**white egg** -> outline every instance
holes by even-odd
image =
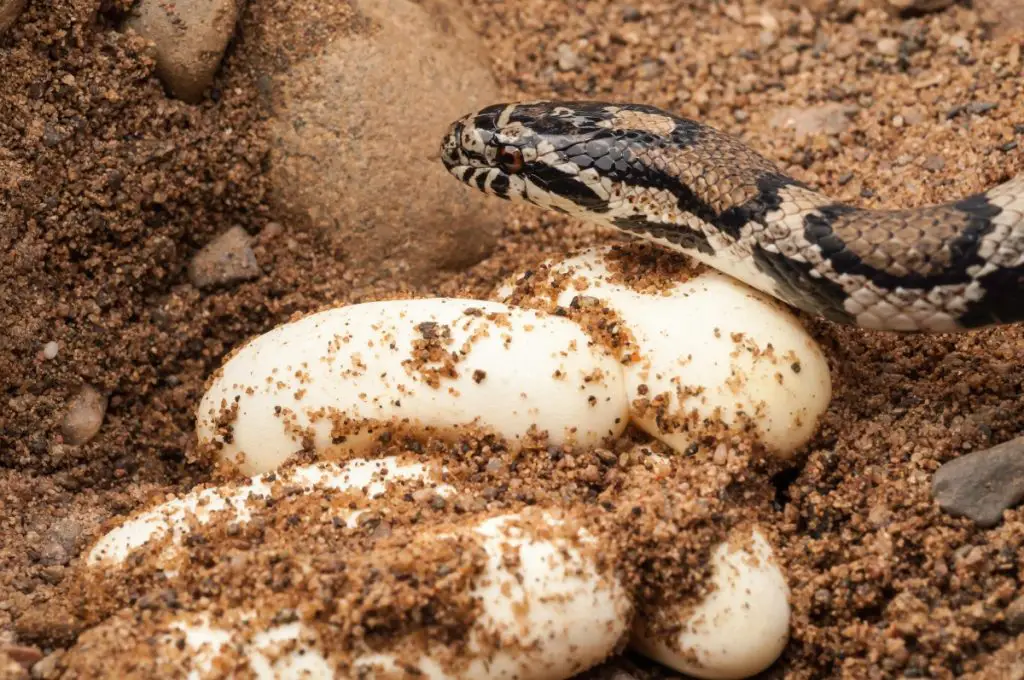
[[[364,303],[318,313],[276,328],[244,345],[226,361],[201,401],[196,418],[199,443],[216,447],[223,459],[235,462],[246,475],[273,470],[295,452],[310,447],[323,457],[342,452],[357,455],[365,454],[385,427],[444,434],[463,424],[487,428],[514,443],[533,432],[547,432],[553,444],[593,445],[623,432],[629,416],[621,367],[610,354],[593,344],[576,324],[562,318],[490,302],[445,298]]]
[[[596,298],[613,311],[632,334],[641,354],[641,360],[624,367],[633,420],[643,429],[683,453],[693,444],[750,433],[773,455],[786,458],[808,443],[831,399],[831,378],[825,354],[793,314],[770,298],[710,268],[659,292],[638,291],[615,277],[605,260],[611,248],[595,248],[534,273],[527,285],[535,288],[546,270],[548,279],[565,278],[554,302],[542,295],[516,303],[543,308],[556,304],[568,308],[577,296]],[[499,290],[497,295],[507,303],[517,287],[514,282]]]
[[[680,631],[670,639],[660,638],[646,631],[642,615],[638,615],[630,645],[646,656],[688,675],[713,680],[738,680],[751,677],[766,669],[779,658],[787,643],[790,621],[789,589],[767,541],[758,529],[735,531],[732,536],[713,550],[710,593],[699,603],[689,602],[655,613],[659,621],[680,621]]]
[[[165,562],[172,558],[193,527],[207,524],[215,519],[243,524],[251,518],[250,503],[270,497],[275,484],[301,487],[306,490],[321,489],[362,492],[369,500],[383,495],[389,488],[388,480],[423,480],[440,495],[448,495],[453,489],[439,481],[439,473],[418,462],[403,461],[393,457],[373,460],[355,459],[343,463],[320,462],[275,473],[265,473],[245,482],[196,490],[131,517],[97,541],[87,554],[86,563],[89,567],[121,565],[132,551],[152,541],[161,540],[170,533],[170,538],[162,555]],[[351,523],[359,515],[358,510],[346,514],[346,520]]]

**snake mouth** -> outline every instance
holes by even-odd
[[[442,162],[447,170],[454,173],[454,169],[467,164],[465,158],[462,154],[459,141],[463,132],[464,127],[463,122],[459,121],[452,124],[441,142],[440,154]]]
[[[476,128],[469,119],[463,118],[450,126],[441,143],[441,159],[448,172],[461,182],[489,194],[504,198],[513,198],[509,195],[510,183],[509,175],[496,166],[487,157],[487,145],[492,135]]]

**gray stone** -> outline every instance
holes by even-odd
[[[1024,437],[1019,437],[986,450],[971,453],[944,464],[934,475],[932,485],[933,496],[943,510],[953,515],[967,517],[983,528],[993,527],[1000,522],[1004,511],[1015,506],[1024,498]]]
[[[194,256],[189,267],[188,274],[191,281],[197,288],[203,289],[227,285],[238,282],[258,278],[262,273],[251,245],[251,239],[247,232],[238,225],[221,234],[209,243]]]

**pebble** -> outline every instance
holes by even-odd
[[[557,62],[559,70],[566,72],[579,70],[586,64],[573,49],[566,43],[562,43],[558,45],[556,52]]]
[[[899,52],[900,42],[896,39],[887,37],[878,40],[876,44],[876,48],[880,54],[888,56],[897,56]]]
[[[50,680],[58,677],[58,665],[60,660],[64,654],[64,650],[57,650],[49,654],[39,661],[32,667],[31,672],[32,678],[39,680]]]
[[[661,73],[662,67],[657,61],[649,60],[645,60],[640,65],[637,70],[638,77],[644,80],[651,80],[657,77]]]
[[[848,108],[838,103],[828,103],[811,107],[803,108],[791,107],[779,110],[769,121],[773,128],[793,128],[798,139],[807,136],[821,133],[829,135],[836,135],[846,130],[849,125]]]
[[[15,661],[26,669],[30,668],[44,656],[38,648],[20,645],[7,645],[0,646],[0,655],[6,655]]]
[[[779,72],[785,75],[796,73],[799,67],[799,54],[795,52],[789,52],[779,60]]]
[[[190,103],[197,103],[211,84],[233,33],[242,3],[238,0],[176,0],[172,3],[156,0],[140,0],[124,25],[155,44],[156,72],[172,96]]]
[[[195,254],[188,268],[189,279],[197,288],[206,289],[258,278],[262,273],[251,245],[251,238],[241,226],[234,226],[217,237]]]
[[[942,156],[935,154],[931,154],[925,157],[921,165],[925,169],[931,171],[941,171],[945,165],[945,160]]]
[[[0,37],[12,26],[26,6],[28,0],[0,0]]]
[[[59,349],[59,344],[54,341],[50,341],[45,344],[42,351],[43,355],[45,359],[50,360],[54,359],[58,355]]]
[[[1024,632],[1024,595],[1021,595],[1008,605],[1004,613],[1005,621],[1011,633],[1018,634]]]
[[[108,402],[107,397],[88,384],[84,384],[80,389],[78,393],[69,401],[67,409],[61,424],[61,433],[66,444],[77,446],[87,443],[98,433],[103,423]]]
[[[997,108],[998,104],[994,102],[973,102],[967,105],[966,110],[970,113],[977,115],[981,115]]]
[[[949,40],[949,45],[957,50],[969,54],[971,47],[970,41],[962,35],[958,34],[953,36]]]
[[[988,449],[967,454],[944,464],[935,472],[932,483],[932,493],[941,508],[951,515],[967,517],[983,528],[993,527],[1000,523],[1005,510],[1013,507],[1024,498],[1024,437],[1019,437]]]

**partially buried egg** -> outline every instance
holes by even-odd
[[[665,252],[654,258],[643,254],[644,245],[631,248],[596,247],[569,259],[548,262],[526,275],[520,274],[496,293],[502,302],[545,310],[559,308],[585,312],[592,307],[597,338],[618,326],[627,338],[626,346],[620,346],[633,420],[646,431],[682,453],[696,445],[746,438],[758,443],[771,455],[785,459],[809,442],[831,400],[831,374],[823,351],[793,313],[768,297],[721,273],[700,267],[680,268],[672,279],[659,270],[659,261],[683,258]]]

